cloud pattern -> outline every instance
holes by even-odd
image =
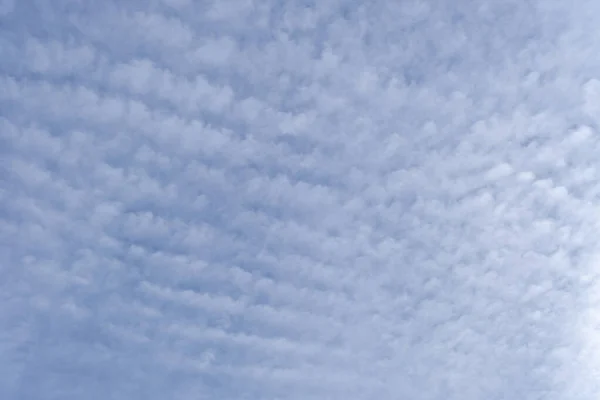
[[[600,164],[600,59],[597,54],[599,7],[592,2],[494,0],[439,2],[427,0],[352,2],[341,0],[309,1],[75,0],[1,0],[0,5],[0,280],[0,398],[14,399],[596,399],[599,393],[600,343],[595,329],[600,321],[598,289]]]

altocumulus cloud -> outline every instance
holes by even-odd
[[[600,7],[595,1],[513,0],[300,1],[84,0],[1,0],[0,5],[0,397],[4,399],[590,399],[599,398],[600,251],[600,131]]]

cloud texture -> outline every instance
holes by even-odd
[[[1,0],[0,13],[0,397],[7,399],[462,399],[597,399],[600,394],[599,286],[600,104],[600,7],[592,1],[498,0],[440,2],[427,0],[352,2],[341,0],[310,1],[74,0]]]

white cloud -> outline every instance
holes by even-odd
[[[94,398],[410,399],[597,399],[596,374],[600,355],[594,335],[597,323],[598,247],[598,107],[597,6],[588,1],[569,6],[556,2],[485,1],[477,7],[463,1],[444,4],[428,1],[360,5],[337,1],[296,4],[288,2],[200,2],[165,0],[149,2],[58,2],[39,8],[34,3],[0,8],[10,23],[0,25],[0,267],[0,357],[9,362],[0,369],[0,398]]]

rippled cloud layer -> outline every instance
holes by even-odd
[[[352,2],[341,0],[308,1],[76,0],[0,0],[0,397],[8,399],[475,399],[597,399],[600,394],[599,290],[600,184],[600,7],[592,1],[498,0],[440,2],[431,0]]]

